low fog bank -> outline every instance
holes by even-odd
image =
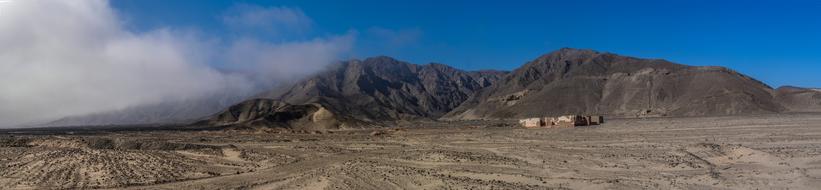
[[[355,32],[320,37],[299,41],[270,42],[253,36],[242,36],[230,39],[222,39],[193,32],[168,27],[139,32],[128,31],[114,9],[104,0],[65,1],[57,0],[40,0],[36,1],[11,1],[4,3],[0,15],[0,82],[0,128],[39,125],[62,118],[127,110],[143,107],[152,107],[144,114],[165,115],[193,110],[204,112],[226,105],[284,81],[306,76],[317,72],[350,51],[355,39]],[[232,9],[225,17],[226,25],[250,30],[262,23],[288,31],[309,30],[310,20],[300,10],[286,7],[246,7]],[[212,102],[208,105],[197,105],[200,101]],[[134,118],[122,118],[126,121]]]

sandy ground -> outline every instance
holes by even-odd
[[[440,124],[418,124],[414,127],[308,133],[267,133],[240,131],[175,132],[171,131],[135,132],[77,135],[40,135],[0,134],[0,189],[66,189],[89,188],[176,189],[736,189],[816,189],[821,186],[821,114],[791,114],[736,117],[633,119],[612,120],[601,126],[560,129],[528,129],[505,127],[479,122]]]

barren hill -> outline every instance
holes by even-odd
[[[481,91],[450,113],[444,118],[453,119],[505,118],[551,115],[572,113],[583,114],[598,114],[620,116],[689,116],[767,113],[784,111],[784,108],[775,101],[770,87],[754,79],[729,69],[721,67],[704,67],[688,66],[657,59],[642,59],[588,50],[565,48],[542,56],[513,71],[494,85]]]
[[[776,99],[791,112],[821,112],[821,89],[813,89],[788,86],[777,88],[776,93]]]
[[[362,121],[340,114],[334,110],[330,110],[321,104],[317,103],[298,105],[294,105],[279,101],[270,99],[251,99],[230,107],[207,120],[207,124],[213,125],[230,126],[243,128],[248,127],[269,127],[294,128],[320,130],[360,127],[368,124]]]
[[[435,64],[419,65],[407,63],[383,56],[359,60],[354,60],[343,62],[324,72],[298,83],[286,91],[277,91],[266,94],[266,98],[278,99],[291,104],[305,104],[318,103],[356,118],[368,121],[403,120],[414,119],[436,119],[454,109],[479,90],[495,83],[506,72],[492,71],[484,71],[470,72],[459,70],[443,64]]]

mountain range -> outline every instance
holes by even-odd
[[[821,111],[821,90],[795,87],[783,87],[775,89],[757,80],[727,68],[711,66],[689,66],[658,59],[643,59],[584,49],[564,48],[541,56],[512,71],[464,71],[442,64],[433,63],[422,65],[413,64],[382,56],[359,60],[343,61],[288,87],[272,89],[227,108],[199,110],[198,114],[186,115],[185,122],[200,117],[198,124],[217,125],[340,128],[349,128],[362,125],[377,125],[392,122],[414,120],[449,120],[504,119],[567,114],[591,114],[621,117],[699,116]],[[82,121],[81,117],[74,117],[73,121]]]

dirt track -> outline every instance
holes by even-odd
[[[487,127],[480,123],[443,124],[450,127],[436,127],[426,124],[422,127],[384,129],[377,132],[370,130],[338,131],[318,134],[287,133],[277,134],[230,131],[226,132],[127,132],[93,135],[0,135],[0,189],[92,188],[177,189],[501,189],[639,189],[694,189],[717,188],[742,189],[812,189],[821,186],[821,114],[794,114],[740,117],[638,119],[613,120],[601,126],[566,129],[528,129],[501,127]]]

